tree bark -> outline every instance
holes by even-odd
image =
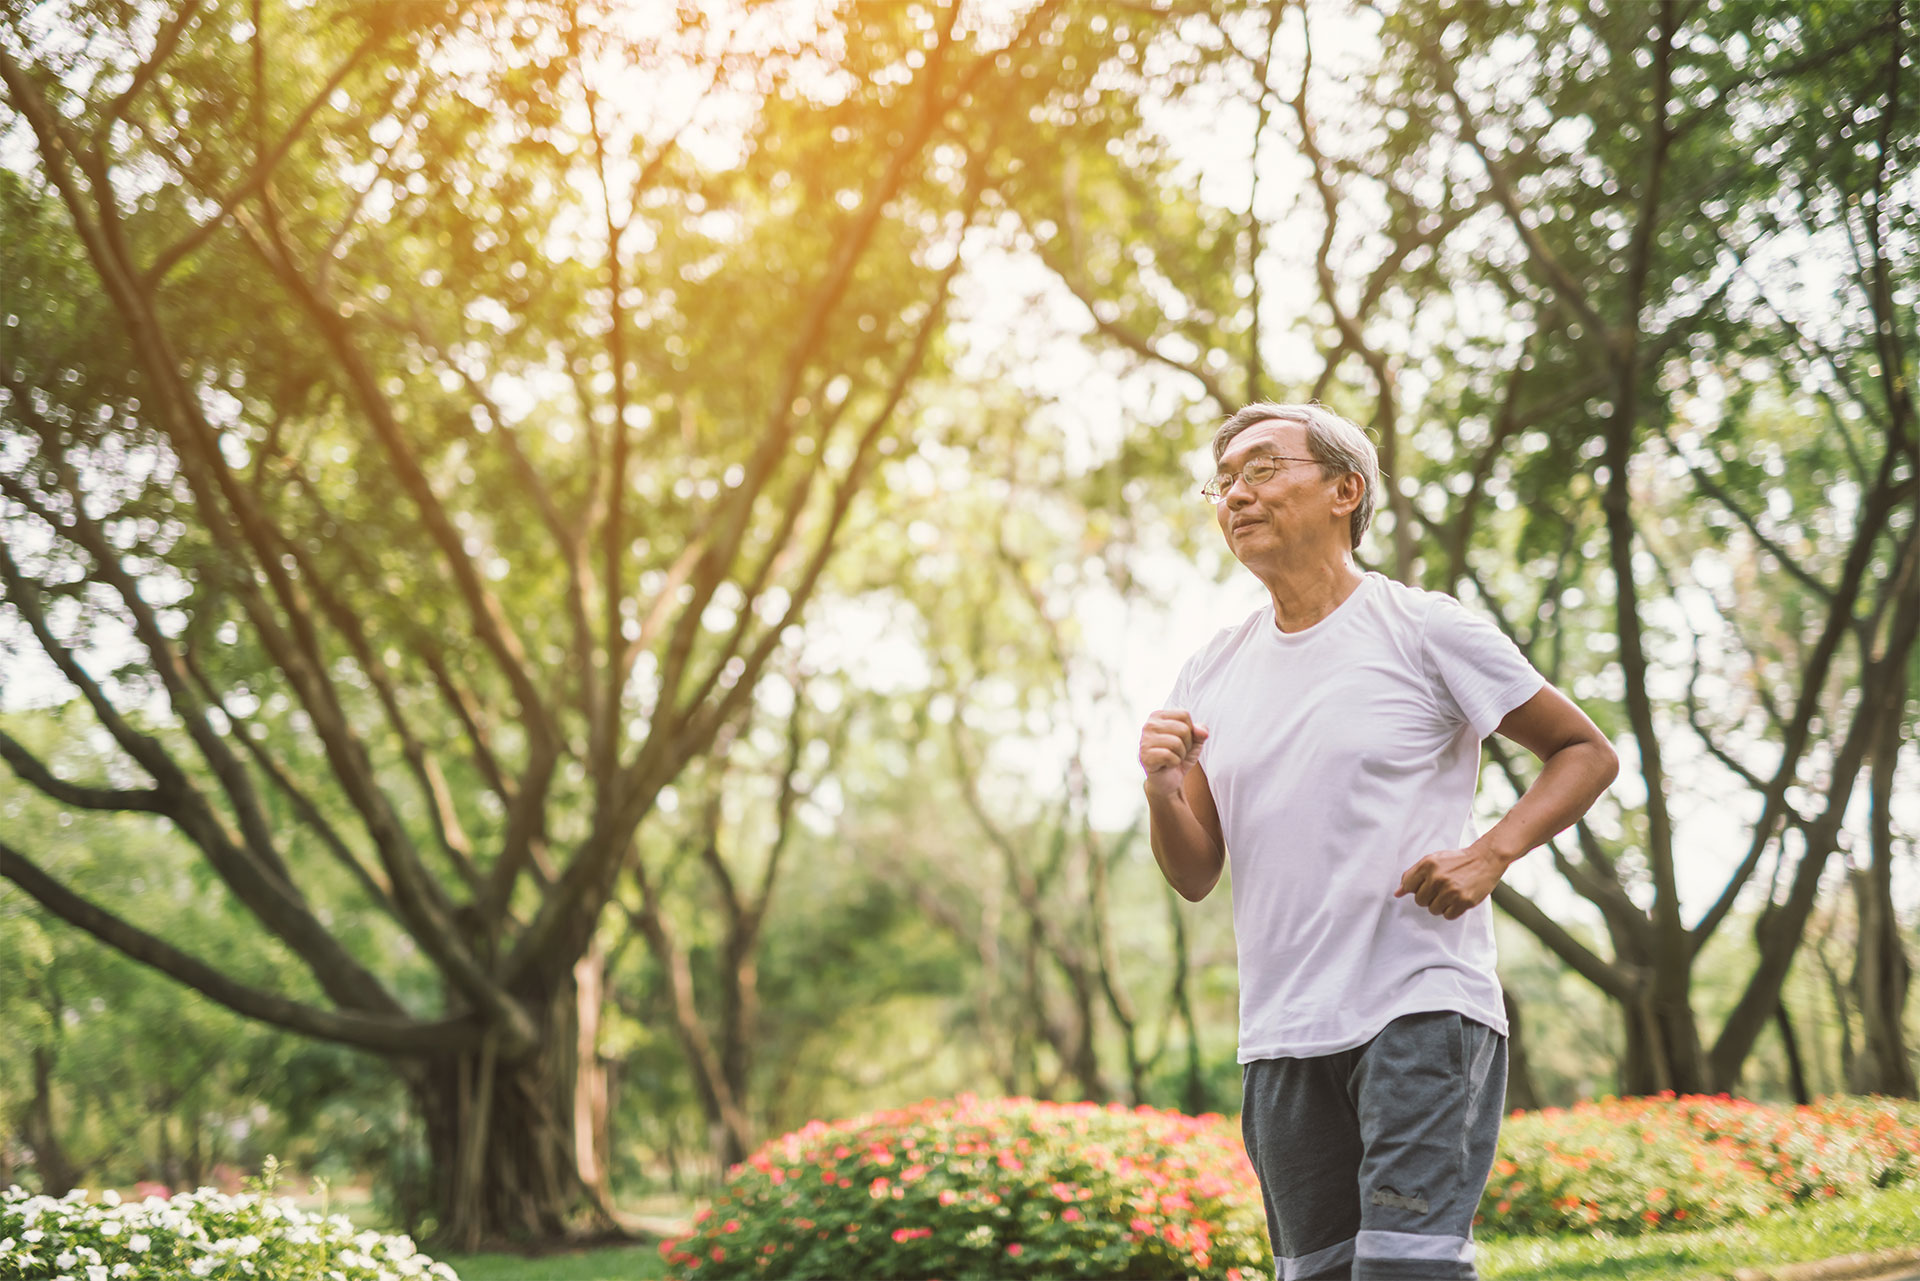
[[[601,1016],[606,998],[607,955],[598,940],[574,967],[576,1020],[575,1083],[572,1102],[573,1146],[581,1179],[603,1211],[611,1206],[610,1139],[611,1085],[608,1066],[600,1057],[598,1045]]]
[[[1509,1059],[1505,1106],[1505,1110],[1535,1110],[1542,1106],[1540,1095],[1532,1075],[1526,1048],[1521,1008],[1510,992],[1502,992],[1509,1029],[1508,1043]]]
[[[555,1239],[614,1227],[601,1207],[580,1218],[582,1204],[599,1207],[600,1153],[582,1149],[577,1140],[581,1107],[588,1108],[587,1131],[605,1133],[605,1117],[590,1114],[596,1099],[581,1100],[579,991],[570,986],[545,1005],[544,1031],[534,1052],[511,1061],[498,1053],[499,1036],[490,1033],[477,1048],[429,1057],[401,1065],[424,1126],[432,1183],[430,1202],[441,1216],[433,1236],[445,1247],[471,1251],[490,1241]]]
[[[1870,795],[1871,858],[1867,868],[1849,873],[1857,909],[1858,947],[1851,985],[1862,1016],[1864,1045],[1848,1066],[1847,1088],[1853,1092],[1895,1095],[1910,1098],[1920,1096],[1903,1026],[1912,966],[1904,950],[1892,897],[1893,836],[1891,811],[1896,760],[1902,746],[1908,683],[1903,669],[1894,679],[1871,752]]]
[[[46,1046],[35,1046],[31,1053],[34,1086],[32,1098],[20,1107],[16,1127],[23,1145],[31,1151],[42,1194],[57,1198],[63,1196],[76,1185],[82,1172],[70,1160],[59,1138],[59,1132],[54,1120],[52,1084],[54,1056]]]
[[[1795,1103],[1802,1105],[1810,1103],[1812,1098],[1796,1033],[1786,1004],[1783,999],[1775,1008],[1775,1022],[1781,1039],[1789,1077],[1789,1088]]]

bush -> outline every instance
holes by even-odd
[[[1251,1277],[1272,1274],[1258,1187],[1235,1128],[1217,1116],[1194,1118],[1148,1109],[964,1098],[832,1124],[817,1122],[773,1142],[729,1173],[724,1194],[687,1235],[664,1243],[661,1251],[679,1274],[691,1277]],[[1718,1097],[1664,1095],[1516,1114],[1508,1120],[1476,1223],[1488,1234],[1638,1233],[1767,1218],[1791,1207],[1920,1178],[1920,1103],[1840,1097],[1797,1109]]]
[[[190,1278],[232,1281],[385,1281],[391,1278],[434,1277],[457,1281],[453,1270],[418,1253],[410,1238],[354,1231],[346,1217],[311,1215],[261,1192],[227,1196],[209,1189],[126,1204],[111,1190],[92,1203],[82,1189],[57,1200],[12,1188],[0,1193],[0,1277],[69,1278],[73,1281],[173,1281]]]
[[[1735,1148],[1779,1192],[1795,1202],[1845,1195],[1911,1180],[1920,1170],[1920,1105],[1912,1101],[1864,1097],[1835,1097],[1790,1110],[1722,1096],[1684,1098],[1676,1101],[1694,1129],[1710,1142]]]
[[[1835,1197],[1911,1179],[1920,1167],[1920,1105],[1875,1099],[1838,1098],[1792,1109],[1726,1097],[1667,1096],[1606,1100],[1516,1115],[1507,1122],[1477,1222],[1491,1231],[1509,1234],[1543,1234],[1599,1229],[1620,1233],[1705,1226],[1766,1216],[1801,1202]]]
[[[701,1277],[1220,1277],[1236,1281],[1272,1274],[1259,1195],[1237,1131],[1218,1116],[1191,1117],[1149,1109],[968,1097],[831,1124],[817,1122],[768,1144],[729,1174],[724,1194],[686,1236],[664,1243],[662,1253],[681,1274]]]

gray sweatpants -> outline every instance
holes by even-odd
[[[1475,1278],[1471,1225],[1494,1158],[1504,1102],[1507,1041],[1495,1031],[1453,1012],[1403,1015],[1360,1047],[1324,1056],[1254,1061],[1243,1068],[1243,1131],[1246,1147],[1261,1183],[1279,1281],[1350,1279],[1354,1281],[1449,1281]]]

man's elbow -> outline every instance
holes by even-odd
[[[1225,859],[1220,859],[1210,872],[1201,876],[1187,878],[1174,884],[1175,891],[1190,903],[1198,903],[1205,899],[1217,886],[1221,878]]]
[[[1604,736],[1597,735],[1590,740],[1595,760],[1596,785],[1594,791],[1595,800],[1617,779],[1620,768],[1620,760],[1618,752]]]
[[[1186,884],[1177,884],[1173,886],[1183,899],[1191,903],[1198,903],[1202,901],[1210,894],[1217,884],[1219,879],[1217,875],[1204,883]]]

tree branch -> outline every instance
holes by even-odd
[[[0,839],[0,877],[14,883],[54,915],[83,930],[127,956],[195,990],[240,1015],[309,1036],[393,1055],[446,1052],[478,1043],[478,1028],[466,1014],[432,1021],[368,1012],[318,1009],[240,984],[212,967],[75,894],[27,860],[17,849]]]

